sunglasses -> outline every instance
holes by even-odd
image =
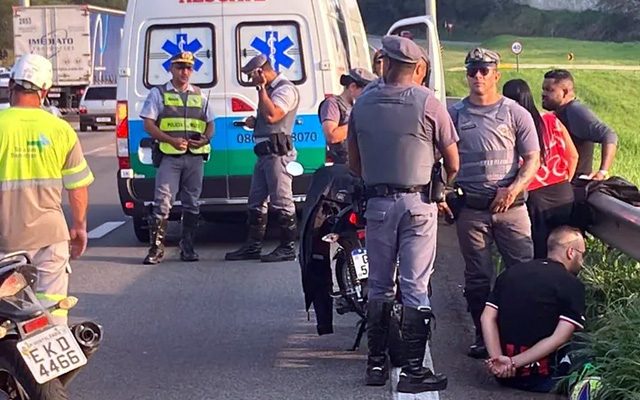
[[[180,70],[192,70],[193,68],[192,66],[188,65],[176,65],[176,68]]]
[[[489,67],[470,67],[472,68],[467,68],[466,73],[468,77],[475,77],[479,71],[482,76],[487,76],[490,72],[493,69]]]

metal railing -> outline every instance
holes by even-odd
[[[605,243],[620,250],[635,259],[640,260],[640,207],[635,207],[622,201],[608,195],[599,192],[595,192],[588,196],[587,202],[590,206],[594,214],[594,223],[588,226],[587,230],[596,237]]]

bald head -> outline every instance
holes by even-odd
[[[586,246],[584,237],[579,229],[567,226],[561,226],[553,231],[550,235],[547,241],[548,249],[548,258],[562,263],[567,269],[570,272],[577,275],[582,267],[584,253],[586,252]]]
[[[580,230],[576,228],[567,226],[561,226],[553,231],[550,235],[547,242],[549,252],[556,250],[564,250],[568,246],[577,242],[584,242],[584,239]]]

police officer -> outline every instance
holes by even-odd
[[[333,161],[334,164],[346,164],[348,155],[346,139],[347,135],[348,122],[351,109],[355,101],[360,95],[365,87],[377,77],[370,72],[361,68],[355,68],[350,70],[348,74],[342,75],[340,79],[340,83],[344,88],[343,92],[339,95],[331,95],[321,102],[319,109],[319,117],[327,144],[327,158]]]
[[[248,211],[249,234],[247,242],[239,249],[225,255],[225,260],[261,259],[262,262],[273,262],[295,260],[296,217],[292,191],[292,177],[286,170],[286,165],[297,157],[292,141],[292,132],[299,103],[299,93],[294,84],[281,74],[275,71],[266,56],[258,55],[250,60],[240,71],[249,76],[258,93],[258,108],[256,117],[249,117],[246,121],[246,125],[254,130],[253,136],[255,140],[254,152],[258,157],[254,168],[248,202]],[[281,233],[281,243],[269,254],[261,255],[262,246],[267,224],[267,198],[270,198],[269,207],[275,212]]]
[[[438,209],[429,192],[433,164],[442,154],[448,176],[452,179],[458,168],[457,135],[445,108],[436,98],[433,91],[415,83],[414,74],[423,77],[427,74],[426,64],[420,63],[423,53],[419,46],[409,39],[396,36],[385,36],[382,41],[385,58],[385,84],[374,87],[360,97],[353,108],[349,125],[349,165],[353,172],[363,178],[367,199],[365,216],[367,221],[366,232],[370,270],[367,314],[368,354],[366,383],[373,386],[384,385],[388,377],[386,348],[389,332],[390,315],[395,295],[395,263],[399,256],[399,282],[403,305],[399,323],[401,334],[400,348],[390,348],[389,352],[398,355],[391,360],[394,365],[402,368],[398,385],[398,392],[414,393],[446,389],[447,378],[422,366],[432,317],[428,288],[435,258],[437,218]]]
[[[425,48],[419,46],[422,55],[416,67],[413,77],[413,81],[414,83],[428,87],[430,73],[429,66],[429,55]],[[365,93],[369,90],[384,84],[384,75],[375,74],[379,76],[378,78],[369,83],[362,91],[361,95]],[[379,49],[376,53],[379,58],[380,67],[380,71],[384,71],[389,67],[385,65],[385,59],[383,49]],[[427,74],[420,74],[417,72],[423,70],[427,70]]]
[[[156,264],[162,261],[165,253],[164,242],[168,218],[177,193],[181,192],[182,211],[182,237],[180,243],[180,256],[183,261],[196,261],[200,258],[194,249],[194,240],[199,214],[198,200],[202,189],[204,163],[208,158],[211,149],[210,144],[214,128],[214,115],[207,98],[199,88],[189,83],[195,61],[193,54],[189,52],[181,52],[171,58],[171,80],[164,85],[152,88],[144,104],[140,115],[144,122],[144,128],[159,144],[156,154],[162,158],[157,167],[155,183],[155,204],[150,220],[150,248],[143,264]]]
[[[469,96],[452,106],[449,111],[459,134],[460,171],[455,182],[462,189],[464,204],[457,218],[457,232],[461,251],[465,261],[465,295],[476,330],[476,338],[469,350],[469,356],[476,358],[486,358],[486,350],[482,338],[480,317],[489,294],[495,269],[492,261],[491,248],[494,241],[507,267],[531,260],[533,256],[531,225],[524,199],[523,192],[535,175],[540,165],[540,147],[534,122],[529,112],[514,101],[499,94],[497,86],[501,75],[498,70],[499,56],[496,52],[481,48],[476,48],[469,52],[465,60],[467,80],[470,90]],[[520,157],[525,161],[519,166]]]

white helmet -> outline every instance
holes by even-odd
[[[52,84],[53,75],[51,62],[47,59],[39,55],[33,54],[27,54],[18,59],[12,69],[11,75],[11,79],[21,86],[28,90],[47,90],[51,88]]]

